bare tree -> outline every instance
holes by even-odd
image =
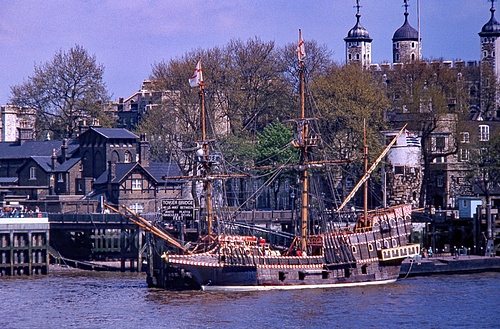
[[[21,84],[11,87],[11,95],[10,102],[15,105],[32,107],[37,112],[37,122],[36,126],[38,137],[43,136],[50,132],[55,139],[63,137],[72,138],[76,136],[78,121],[85,119],[98,119],[102,125],[110,125],[113,119],[102,112],[103,104],[109,100],[109,96],[103,78],[104,67],[97,63],[95,56],[91,56],[83,47],[77,45],[66,52],[58,51],[52,60],[40,65],[35,65],[34,74]]]
[[[356,65],[348,65],[341,67],[332,66],[321,75],[314,79],[311,89],[317,101],[320,119],[319,124],[322,136],[328,147],[326,151],[331,159],[342,159],[361,160],[363,156],[363,121],[365,120],[368,127],[368,143],[372,159],[376,159],[382,148],[379,132],[385,129],[384,114],[389,105],[383,90],[377,83],[372,75],[367,71]],[[340,166],[342,170],[337,174],[341,181],[340,199],[346,198],[348,181],[355,183],[363,173],[362,160]]]

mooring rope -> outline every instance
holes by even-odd
[[[402,279],[406,279],[411,271],[413,263],[415,262],[415,259],[412,259],[410,262],[410,266],[407,273],[406,274]]]

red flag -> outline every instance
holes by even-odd
[[[199,60],[196,66],[196,68],[192,76],[190,77],[189,82],[190,86],[193,87],[202,86],[203,84],[203,78],[201,64],[201,60]]]
[[[301,28],[300,30],[299,28],[299,38],[298,45],[297,49],[298,57],[299,62],[304,60],[304,59],[306,56],[304,42],[302,36]]]

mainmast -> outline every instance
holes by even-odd
[[[304,141],[304,144],[301,149],[302,151],[300,162],[301,166],[307,164],[308,158],[308,150],[305,141],[308,133],[309,123],[305,119],[305,82],[304,63],[303,59],[305,56],[305,52],[301,51],[304,49],[304,42],[302,39],[302,34],[300,29],[299,31],[299,63],[300,85],[300,106],[301,114],[300,119],[302,122],[302,128],[300,132],[302,141]],[[302,191],[301,202],[302,206],[301,211],[301,249],[305,252],[307,245],[308,209],[309,204],[308,197],[308,189],[309,183],[307,166],[304,166],[302,173]]]
[[[368,153],[367,134],[366,125],[366,121],[364,118],[363,123],[364,145],[364,173],[368,172]],[[364,225],[367,225],[368,221],[367,219],[368,217],[368,181],[367,179],[364,183],[364,195],[363,197],[364,201],[363,205],[364,217]]]
[[[197,64],[195,71],[189,81],[191,87],[199,87],[200,108],[201,110],[200,117],[200,121],[202,133],[201,140],[201,148],[197,152],[198,159],[201,163],[203,168],[203,172],[202,174],[205,194],[205,198],[207,217],[207,232],[210,236],[213,232],[213,216],[211,194],[211,186],[210,173],[211,165],[214,161],[214,158],[210,156],[209,143],[207,136],[206,114],[205,103],[204,84],[201,65],[201,58]]]
[[[297,49],[298,54],[300,82],[300,118],[296,120],[297,126],[297,134],[293,144],[300,150],[301,154],[299,166],[301,169],[302,191],[301,198],[301,228],[300,232],[301,236],[301,247],[302,251],[305,251],[307,247],[307,241],[309,216],[309,169],[309,148],[318,145],[318,138],[315,136],[309,136],[309,123],[312,119],[305,118],[305,78],[304,67],[305,49],[301,31],[299,28],[299,41]]]

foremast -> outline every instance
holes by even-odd
[[[203,169],[202,175],[206,178],[203,180],[204,188],[206,195],[205,195],[207,223],[207,231],[208,235],[212,235],[213,231],[213,214],[212,207],[211,184],[211,180],[207,178],[210,174],[210,171],[213,161],[211,161],[210,153],[207,137],[206,116],[205,103],[204,84],[200,84],[199,87],[200,104],[201,110],[201,115],[200,119],[201,121],[202,135],[201,144],[202,156],[199,158],[201,162]]]

